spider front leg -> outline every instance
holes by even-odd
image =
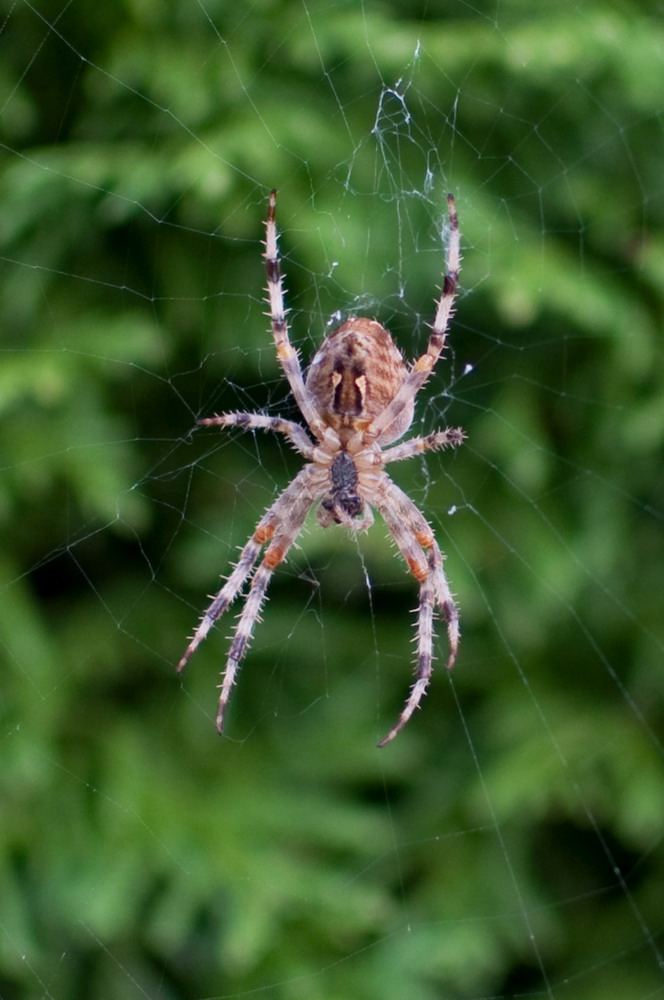
[[[285,557],[300,531],[309,510],[324,491],[325,477],[312,465],[307,465],[299,473],[259,522],[252,537],[243,549],[236,567],[203,616],[202,620],[178,666],[178,672],[183,670],[191,656],[235,598],[250,575],[263,546],[269,543],[263,559],[254,574],[246,602],[235,630],[222,683],[217,718],[217,730],[222,733],[224,714],[240,663],[245,654],[263,603],[270,578],[276,567]]]
[[[245,581],[250,574],[263,546],[269,537],[269,522],[267,514],[257,526],[252,536],[243,548],[237,564],[224,585],[207,608],[184,653],[177,666],[177,673],[182,672],[193,654],[206,637],[215,623],[224,613],[236,597]]]
[[[275,569],[284,559],[301,530],[309,511],[322,492],[319,472],[312,466],[305,466],[270,510],[271,540],[264,557],[254,574],[246,601],[238,621],[232,641],[222,682],[216,724],[219,735],[223,732],[224,716],[240,663],[245,655],[263,604],[270,579]]]
[[[433,669],[433,616],[436,605],[440,608],[446,620],[449,646],[450,650],[446,666],[451,670],[456,658],[459,640],[458,612],[443,569],[443,558],[430,526],[412,501],[386,475],[371,501],[380,512],[411,572],[421,585],[418,612],[416,678],[397,723],[379,745],[383,746],[392,740],[406,724],[419,704],[426,691]]]
[[[424,574],[418,577],[420,584],[420,594],[418,612],[418,636],[417,675],[406,702],[397,722],[386,736],[377,744],[381,748],[394,739],[409,720],[426,692],[433,671],[433,656],[432,652],[434,635],[433,624],[433,614],[435,603],[435,594],[428,571],[420,571]],[[415,573],[411,564],[411,572]]]

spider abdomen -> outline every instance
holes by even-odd
[[[325,423],[339,432],[364,430],[376,416],[384,410],[397,393],[408,373],[405,363],[389,332],[375,320],[361,317],[350,319],[335,329],[325,340],[313,358],[306,377],[306,387],[315,401],[318,412]],[[388,443],[403,435],[412,422],[413,406],[412,402],[400,412],[392,423],[381,435],[381,443]]]

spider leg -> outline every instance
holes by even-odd
[[[210,630],[215,623],[224,613],[235,599],[243,584],[251,572],[263,546],[269,537],[269,524],[266,520],[267,514],[259,523],[252,536],[243,548],[239,559],[234,569],[205,612],[198,627],[195,631],[177,667],[177,673],[182,672],[192,655],[207,636]]]
[[[234,412],[201,419],[196,422],[203,426],[238,427],[244,429],[261,429],[283,434],[288,437],[293,447],[311,462],[314,458],[314,445],[303,427],[298,423],[278,417],[272,417],[265,415],[246,412]]]
[[[269,582],[275,569],[284,559],[301,530],[309,510],[323,492],[325,480],[313,466],[305,466],[268,512],[271,538],[263,559],[255,572],[247,598],[234,633],[222,682],[216,723],[218,732],[222,734],[225,711],[240,663],[245,655],[263,604]]]
[[[446,619],[449,646],[450,650],[446,666],[449,670],[455,662],[459,639],[458,612],[443,569],[443,558],[430,526],[413,502],[385,475],[370,501],[380,512],[412,574],[420,583],[420,594],[418,612],[416,678],[397,723],[378,746],[383,746],[394,738],[406,724],[424,696],[432,673],[433,663],[433,616],[436,605]]]
[[[433,642],[433,614],[435,599],[430,578],[426,578],[420,581],[420,593],[418,613],[418,641],[417,674],[416,678],[397,722],[386,736],[377,744],[382,747],[394,739],[409,720],[425,694],[432,674],[433,666],[432,648]]]
[[[182,671],[191,657],[215,623],[225,612],[236,597],[245,581],[249,577],[262,548],[274,536],[276,524],[282,515],[283,507],[288,508],[293,494],[304,488],[306,481],[312,478],[312,466],[305,466],[260,520],[251,537],[242,550],[240,557],[234,569],[203,615],[202,619],[177,667],[178,673]],[[308,502],[307,510],[315,500],[317,492]],[[309,496],[309,489],[304,495]]]
[[[390,403],[385,409],[372,423],[371,433],[379,439],[381,434],[391,425],[396,417],[408,406],[427,379],[438,359],[445,345],[447,327],[452,316],[458,281],[461,260],[460,247],[460,238],[457,215],[453,195],[447,194],[449,221],[449,241],[446,256],[442,290],[439,298],[426,352],[414,362],[406,378]]]
[[[317,437],[322,438],[325,432],[325,427],[306,388],[298,354],[290,342],[283,296],[283,281],[281,273],[278,246],[278,237],[275,218],[277,192],[273,189],[270,194],[266,228],[265,252],[264,257],[267,275],[267,288],[270,311],[271,327],[279,361],[290,386],[294,398],[309,427]]]
[[[396,446],[382,451],[382,460],[383,464],[406,459],[430,450],[437,450],[447,447],[459,447],[467,437],[461,428],[447,428],[441,431],[434,432],[424,437],[418,437],[410,439]]]

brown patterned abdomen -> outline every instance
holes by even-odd
[[[306,385],[324,422],[343,434],[344,429],[351,431],[366,429],[371,420],[384,410],[393,398],[407,375],[407,369],[402,357],[391,336],[377,321],[365,318],[352,318],[336,328],[324,342],[313,358],[306,376]],[[403,435],[412,422],[413,408],[412,402],[381,435],[380,443],[388,443]]]

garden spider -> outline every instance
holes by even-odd
[[[458,613],[443,570],[443,557],[430,526],[413,502],[387,475],[383,466],[429,451],[460,445],[466,436],[460,428],[448,428],[381,450],[404,435],[413,421],[415,396],[427,379],[443,349],[455,298],[460,262],[460,241],[454,199],[448,194],[449,240],[443,284],[426,352],[408,368],[388,331],[373,319],[350,317],[323,340],[304,377],[297,352],[290,343],[285,313],[275,219],[276,191],[271,191],[266,225],[265,258],[271,326],[278,358],[313,440],[301,424],[283,418],[244,412],[227,413],[200,420],[199,425],[269,430],[285,435],[307,463],[262,517],[232,571],[204,614],[177,668],[180,672],[221,615],[228,609],[254,568],[263,547],[268,546],[255,572],[233,637],[222,682],[216,728],[222,733],[224,714],[240,663],[245,655],[274,570],[284,560],[314,504],[318,503],[318,523],[323,527],[338,523],[354,531],[367,530],[373,522],[372,508],[378,510],[420,588],[417,631],[416,678],[398,721],[378,746],[384,746],[398,734],[421,702],[432,673],[434,610],[439,609],[446,621],[449,645],[448,668],[454,666],[459,638]]]

